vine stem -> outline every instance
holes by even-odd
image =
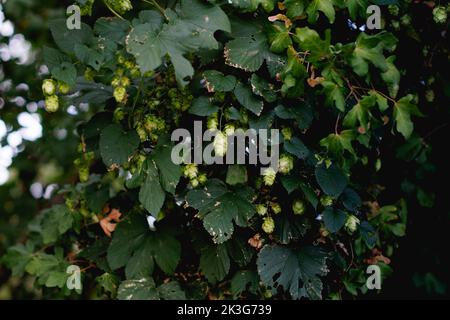
[[[137,93],[135,98],[133,102],[131,113],[134,113],[135,108],[138,100],[140,96],[142,89],[142,83],[143,81],[141,77],[139,84]],[[129,116],[128,119],[128,125],[131,129],[131,116]]]
[[[110,11],[116,16],[122,20],[125,20],[122,16],[109,6],[109,4],[104,0],[103,1],[103,2]]]
[[[340,119],[340,113],[339,113],[336,120],[335,127],[335,134],[338,135],[338,127]]]
[[[144,2],[152,5],[156,7],[158,10],[164,17],[167,22],[170,21],[169,18],[165,12],[164,8],[161,7],[156,0],[141,0]]]

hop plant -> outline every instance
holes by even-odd
[[[432,14],[433,12],[433,20],[438,24],[444,24],[447,20],[447,11],[445,7],[443,6],[438,6],[434,8]]]
[[[66,95],[64,94],[68,94],[70,90],[70,87],[67,83],[63,82],[58,82],[58,89],[60,93]]]
[[[56,92],[56,84],[54,80],[50,79],[45,79],[42,84],[42,90],[44,95],[47,96],[51,96],[55,94]]]
[[[106,5],[116,12],[120,14],[123,14],[129,11],[133,8],[130,0],[105,0]]]
[[[214,139],[213,144],[216,157],[217,156],[222,157],[226,154],[227,150],[227,136],[223,133],[219,131],[216,135]]]
[[[256,209],[257,213],[261,216],[265,216],[267,214],[268,210],[267,206],[266,206],[262,204],[258,204],[256,207]]]
[[[124,103],[126,101],[127,95],[126,89],[123,87],[116,87],[114,90],[113,95],[116,101],[116,102],[120,103]]]
[[[184,169],[184,173],[183,171],[184,176],[190,179],[193,179],[197,177],[198,173],[198,168],[196,164],[192,163],[193,164],[187,164]]]
[[[88,69],[87,67],[84,73],[84,78],[88,81],[94,81],[94,78],[95,74],[93,69],[88,67]]]
[[[196,188],[199,184],[199,183],[198,179],[194,179],[190,180],[190,183],[193,188]]]
[[[226,124],[224,128],[224,132],[226,136],[230,136],[234,134],[235,130],[235,126],[232,124]]]
[[[45,109],[49,112],[55,112],[58,110],[59,106],[59,100],[58,96],[54,95],[52,95],[45,98]]]
[[[332,206],[334,201],[333,197],[326,195],[325,195],[321,197],[320,200],[321,205],[324,207]]]
[[[412,20],[410,16],[406,14],[404,15],[400,18],[400,23],[405,26],[409,26],[410,25]]]
[[[305,203],[301,200],[295,200],[292,205],[292,209],[295,215],[302,215],[305,211]]]
[[[399,7],[396,5],[389,5],[388,8],[388,10],[391,15],[398,16],[399,12]]]
[[[279,163],[279,167],[278,171],[283,174],[287,174],[292,170],[294,165],[292,156],[288,155],[282,155],[280,158]]]
[[[114,110],[114,112],[113,116],[115,121],[119,122],[124,119],[125,115],[124,109],[119,107]]]
[[[274,214],[279,214],[282,210],[280,204],[276,202],[272,202],[270,205],[271,209]]]
[[[207,181],[207,175],[204,173],[202,173],[198,175],[197,179],[199,183],[199,184],[204,185]]]
[[[353,215],[349,215],[345,223],[345,227],[348,233],[352,234],[356,231],[360,221],[357,217]]]
[[[217,130],[218,128],[218,117],[217,113],[215,113],[208,117],[207,122],[207,128],[210,130]]]
[[[291,128],[289,127],[285,127],[283,128],[282,128],[281,132],[284,139],[284,140],[289,141],[293,138],[292,137],[293,133]]]
[[[269,234],[273,233],[273,232],[275,228],[275,224],[274,220],[270,217],[267,217],[263,219],[263,221],[262,228],[265,233]]]
[[[267,168],[263,171],[263,180],[265,185],[267,186],[271,186],[274,184],[276,177],[276,171],[271,167]]]

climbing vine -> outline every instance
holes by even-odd
[[[282,299],[339,299],[366,294],[367,265],[379,265],[383,280],[394,271],[390,265],[399,238],[405,236],[408,210],[402,195],[390,202],[378,199],[395,186],[378,184],[378,175],[388,157],[383,152],[387,145],[405,150],[416,138],[414,122],[424,116],[418,93],[401,85],[402,72],[397,66],[396,56],[398,41],[394,31],[409,21],[393,19],[409,5],[395,1],[337,0],[237,0],[111,1],[77,0],[83,16],[80,29],[68,30],[65,18],[49,23],[54,45],[43,49],[42,58],[51,75],[41,83],[46,110],[53,115],[84,102],[88,104],[92,117],[76,126],[79,143],[74,161],[79,177],[58,191],[59,202],[42,212],[30,225],[27,240],[9,248],[2,261],[17,276],[29,273],[49,295],[83,297],[93,295],[123,299],[243,299],[247,298]],[[175,164],[171,158],[172,147],[171,134],[177,127],[192,130],[195,121],[201,121],[208,130],[220,132],[214,140],[215,155],[226,156],[226,137],[241,129],[278,129],[280,133],[280,154],[278,170],[268,169],[261,174],[259,164]],[[383,30],[360,30],[353,25],[366,22],[366,8],[370,3],[382,6]],[[435,23],[446,23],[446,7],[440,5],[433,10]],[[78,272],[81,276],[81,286],[72,291],[66,283]]]

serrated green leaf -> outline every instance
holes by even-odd
[[[57,19],[50,22],[49,25],[51,32],[55,42],[62,51],[68,54],[72,54],[75,49],[75,45],[80,44],[91,45],[94,41],[94,35],[90,26],[84,23],[81,23],[81,29],[68,29],[66,25],[66,19]]]
[[[319,277],[325,275],[328,271],[326,264],[326,253],[319,249],[314,247],[305,247],[297,251],[284,247],[276,245],[265,245],[258,255],[257,264],[261,281],[275,293],[280,286],[284,291],[289,293],[293,299],[298,299],[305,297],[312,299],[321,299],[321,294],[323,286]]]
[[[320,84],[323,86],[325,97],[326,95],[326,103],[329,105],[334,105],[339,111],[344,112],[345,110],[345,89],[337,84],[331,81],[324,81]]]
[[[214,70],[208,70],[203,72],[203,78],[205,79],[207,88],[209,92],[228,92],[233,90],[236,84],[236,78],[232,75],[225,75],[221,72]]]
[[[242,271],[238,271],[233,277],[231,281],[231,292],[233,296],[233,300],[239,298],[243,292],[247,291],[247,290],[253,294],[256,294],[258,289],[258,275],[255,271],[249,270],[244,270]]]
[[[170,17],[170,23],[162,24],[145,23],[135,26],[127,38],[127,48],[128,52],[134,55],[142,73],[155,69],[161,65],[163,56],[169,56],[174,67],[177,80],[181,85],[187,84],[186,78],[190,77],[194,74],[194,70],[189,60],[186,59],[184,55],[188,53],[197,51],[199,49],[218,49],[218,43],[214,37],[214,32],[222,30],[230,33],[230,24],[228,18],[222,10],[217,6],[206,4],[196,0],[182,0],[175,12],[168,9],[165,11]]]
[[[328,169],[324,164],[320,164],[322,165],[317,166],[315,172],[315,176],[318,183],[324,192],[328,195],[334,197],[338,197],[344,190],[348,183],[348,180],[344,173],[335,165],[331,165]]]
[[[130,23],[126,20],[121,19],[117,17],[103,17],[98,19],[95,23],[94,28],[94,32],[98,35],[106,39],[108,39],[118,43],[123,43],[124,40],[130,27]]]
[[[224,279],[228,273],[230,268],[230,261],[225,245],[220,245],[208,246],[202,249],[200,259],[200,269],[205,275],[209,282],[213,283],[213,284]]]
[[[120,285],[118,289],[118,294],[117,298],[120,300],[159,300],[159,297],[154,281],[150,278],[145,277],[143,278],[123,281]]]
[[[229,65],[246,71],[253,72],[259,69],[265,60],[274,59],[274,55],[270,52],[266,37],[262,25],[257,23],[234,19],[232,22],[232,35],[234,39],[228,42],[225,47],[224,51],[226,62]]]
[[[357,156],[352,146],[352,142],[355,138],[355,133],[351,130],[344,130],[337,134],[334,133],[325,138],[320,141],[320,145],[326,148],[329,153],[338,158],[344,157],[344,151],[348,151],[351,155]]]
[[[156,218],[164,203],[165,199],[165,193],[161,185],[158,170],[154,161],[148,161],[146,171],[146,178],[140,190],[139,195],[139,200],[146,210]]]
[[[181,253],[181,246],[174,236],[172,230],[162,227],[158,227],[156,231],[151,231],[144,216],[134,214],[119,223],[113,235],[113,238],[106,255],[112,271],[125,266],[127,278],[134,278],[138,276],[149,276],[153,271],[153,262],[155,262],[164,273],[169,274],[173,273],[180,259]]]
[[[189,109],[189,113],[192,114],[199,116],[208,116],[212,114],[217,112],[219,109],[219,107],[212,104],[209,98],[204,96],[200,96],[200,97],[194,99],[190,108]]]
[[[274,91],[274,86],[266,81],[266,80],[254,73],[252,75],[250,80],[253,93],[264,98],[267,102],[271,103],[275,101],[276,101],[276,95]]]
[[[186,300],[186,296],[184,291],[181,288],[178,282],[176,281],[170,281],[170,282],[162,284],[162,285],[158,287],[158,292],[161,299],[166,300]]]
[[[158,168],[159,169],[161,185],[165,191],[175,195],[175,190],[179,181],[181,177],[181,166],[174,164],[171,158],[172,144],[169,140],[162,136],[159,140],[157,145],[151,156]]]
[[[139,138],[135,131],[124,132],[119,124],[111,124],[103,129],[100,135],[99,145],[102,158],[106,166],[116,165],[124,164],[137,148],[140,142]]]
[[[199,210],[198,216],[203,219],[204,228],[211,234],[215,243],[222,243],[231,238],[234,230],[233,221],[238,225],[243,227],[248,225],[248,222],[255,213],[255,209],[250,200],[252,193],[250,188],[240,188],[239,192],[235,192],[228,190],[222,182],[212,178],[208,183],[203,190],[193,190],[188,193],[186,199],[189,206]]]
[[[306,10],[306,12],[308,15],[308,22],[311,23],[315,23],[317,20],[319,16],[319,12],[317,11],[320,11],[324,13],[328,19],[330,23],[334,23],[335,17],[335,12],[333,4],[333,0],[313,0],[309,5]]]
[[[44,216],[41,223],[43,242],[46,244],[54,242],[58,239],[58,237],[68,231],[72,226],[74,220],[69,210],[63,205],[56,205],[49,209],[44,212]]]
[[[308,149],[299,138],[295,137],[294,136],[291,140],[287,141],[284,142],[284,149],[288,152],[303,160],[307,158],[309,156],[310,152]]]
[[[402,98],[395,103],[394,108],[394,119],[395,117],[397,131],[399,132],[407,139],[410,137],[413,131],[414,127],[413,123],[411,119],[411,115],[420,116],[422,115],[417,106],[412,103],[413,97],[411,94]]]
[[[245,166],[243,165],[230,165],[228,167],[226,179],[226,183],[230,185],[243,184],[247,182],[247,170]]]
[[[322,214],[325,226],[330,232],[335,233],[339,231],[344,225],[347,217],[347,215],[344,211],[330,207],[327,207],[323,213]]]
[[[234,90],[234,95],[235,93],[236,98],[240,104],[253,113],[258,116],[260,115],[263,109],[264,105],[263,101],[257,98],[252,92],[250,88],[239,82],[236,86]]]

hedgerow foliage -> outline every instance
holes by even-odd
[[[66,201],[45,210],[30,226],[28,240],[9,249],[3,260],[17,277],[26,273],[36,277],[36,284],[53,293],[88,297],[94,292],[121,299],[163,299],[246,298],[307,299],[338,298],[366,293],[366,266],[378,263],[384,277],[390,274],[389,259],[397,245],[397,239],[405,234],[407,209],[402,199],[378,205],[378,196],[391,187],[376,185],[378,171],[384,163],[379,149],[392,141],[405,150],[414,131],[414,119],[421,116],[416,93],[400,87],[401,73],[396,66],[397,39],[392,33],[381,30],[361,32],[347,27],[347,19],[364,22],[369,1],[313,0],[237,0],[221,1],[183,0],[164,3],[146,2],[77,0],[91,25],[82,23],[81,30],[67,30],[65,20],[54,20],[50,26],[55,45],[44,49],[43,58],[53,77],[43,83],[47,111],[60,112],[69,106],[86,102],[96,114],[77,128],[80,141],[75,165],[79,172],[79,181],[60,190]],[[261,177],[256,165],[175,165],[171,160],[170,133],[177,128],[191,128],[194,120],[200,120],[211,130],[278,128],[282,134],[280,170]],[[73,292],[66,287],[68,265],[78,265],[82,271],[83,291]],[[95,16],[95,7],[107,5],[111,16]],[[382,13],[391,17],[399,7],[391,7]],[[390,1],[371,1],[384,5]]]

